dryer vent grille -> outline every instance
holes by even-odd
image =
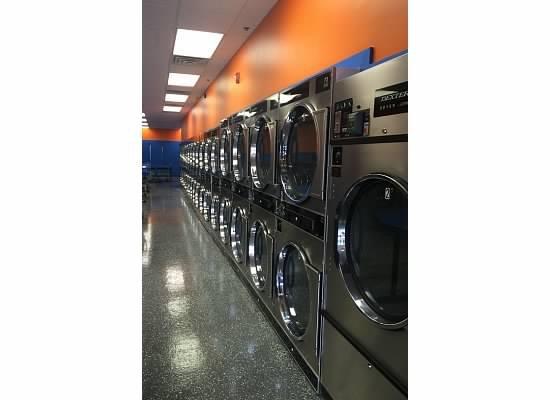
[[[203,58],[191,57],[175,55],[174,57],[173,55],[173,64],[180,65],[203,65],[207,63],[208,59]]]

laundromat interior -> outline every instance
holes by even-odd
[[[544,1],[332,0],[27,0],[0,2],[2,65],[0,83],[2,134],[0,216],[0,400],[20,400],[524,400],[549,398],[548,242],[550,221],[549,148],[547,128],[550,59],[546,50],[550,27]]]
[[[143,221],[143,399],[405,399],[408,392],[408,167],[408,88],[407,1],[229,0],[225,1],[143,0],[143,97],[142,101]]]

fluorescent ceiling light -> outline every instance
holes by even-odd
[[[174,55],[203,58],[210,58],[215,51],[223,37],[223,33],[218,33],[181,29],[177,29],[177,31],[173,53]]]
[[[168,82],[168,86],[178,86],[191,87],[195,85],[198,80],[200,76],[191,74],[173,73],[169,73]]]
[[[182,108],[181,106],[164,106],[163,109],[163,111],[168,112],[180,112]]]
[[[182,103],[186,101],[188,97],[188,95],[183,94],[179,94],[167,93],[165,96],[165,101],[168,102],[180,102]]]

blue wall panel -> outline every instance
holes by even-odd
[[[170,168],[171,172],[171,176],[180,176],[180,163],[179,158],[180,146],[180,142],[170,141],[142,140],[142,164],[152,168]]]

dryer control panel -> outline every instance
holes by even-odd
[[[335,103],[334,105],[333,134],[333,138],[358,137],[365,137],[369,135],[370,111],[369,109],[361,109],[361,105],[356,105],[356,110],[353,109],[353,98],[349,98]]]

